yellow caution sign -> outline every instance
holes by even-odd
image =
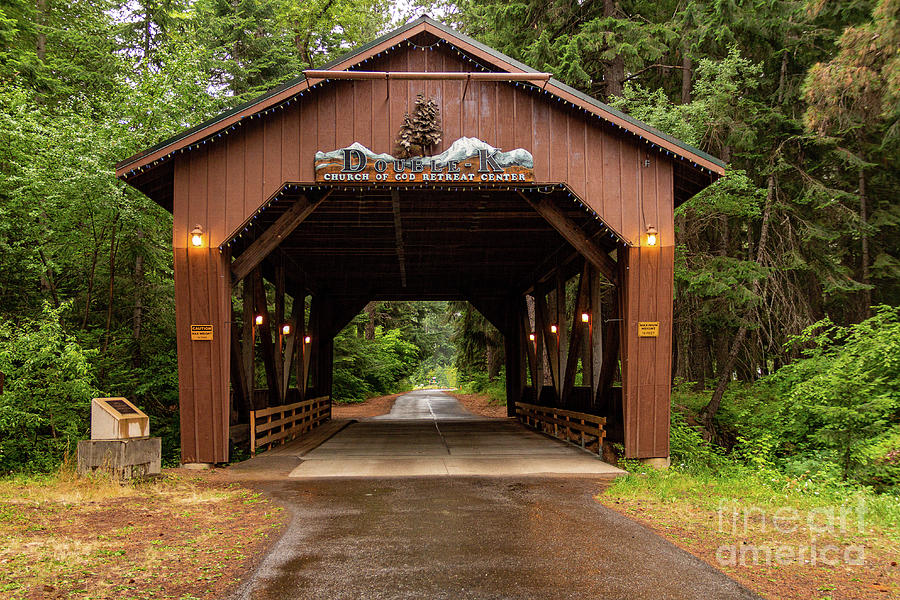
[[[197,324],[191,324],[191,341],[209,341],[213,340],[213,325]]]
[[[638,322],[638,333],[639,337],[658,337],[659,333],[659,322]]]

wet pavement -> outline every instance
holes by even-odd
[[[593,498],[607,483],[585,478],[427,478],[384,480],[344,479],[267,482],[260,487],[293,511],[293,519],[287,531],[236,598],[257,600],[310,599],[602,599],[748,599],[757,597],[716,570],[633,521],[598,504]]]
[[[324,443],[295,457],[288,446],[269,460],[233,471],[286,507],[292,515],[289,527],[252,575],[234,595],[234,600],[305,599],[568,599],[741,599],[758,598],[734,581],[635,522],[597,503],[593,498],[609,483],[609,476],[587,475],[520,476],[514,467],[506,467],[510,474],[476,477],[460,475],[440,476],[292,478],[283,468],[292,461],[327,463],[329,452],[345,461],[366,460],[367,453],[382,454],[385,460],[422,460],[420,456],[390,458],[390,452],[424,450],[427,460],[452,457],[451,428],[463,427],[455,444],[465,460],[484,458],[487,449],[495,453],[490,459],[496,463],[521,464],[523,448],[535,450],[534,441],[521,436],[518,424],[504,419],[487,420],[467,417],[463,408],[443,399],[451,397],[430,392],[410,395],[392,419],[371,419],[341,427]],[[552,454],[574,452],[594,463],[605,464],[580,450],[527,431],[540,439],[544,460],[560,459]],[[479,424],[495,428],[491,437],[476,429]],[[403,417],[428,412],[425,418]],[[320,451],[321,459],[305,461]],[[363,429],[341,439],[359,425]]]
[[[388,414],[372,418],[372,420],[433,420],[480,419],[482,418],[471,413],[455,398],[439,390],[417,390],[398,397]]]

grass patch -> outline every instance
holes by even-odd
[[[667,470],[653,470],[637,463],[626,464],[631,476],[617,479],[596,500],[647,525],[677,545],[699,557],[768,598],[832,600],[900,597],[900,569],[897,565],[900,543],[900,497],[876,493],[856,486],[785,475],[779,471],[724,464],[710,470],[678,464]]]
[[[94,598],[211,598],[220,597],[237,582],[252,560],[285,523],[281,511],[255,492],[224,480],[218,474],[188,474],[172,472],[152,480],[122,483],[103,476],[79,477],[65,469],[54,475],[0,478],[0,597],[13,599],[43,597]]]

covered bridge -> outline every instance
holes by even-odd
[[[724,163],[428,18],[420,18],[325,66],[117,164],[117,176],[172,212],[182,455],[184,463],[219,463],[229,460],[229,430],[268,407],[304,403],[296,425],[311,428],[329,417],[333,338],[370,300],[468,300],[504,334],[509,415],[522,403],[571,408],[607,417],[608,436],[622,440],[628,458],[668,459],[671,365],[675,207],[722,175]],[[438,107],[441,142],[422,149],[428,158],[396,159],[398,131],[418,100]]]

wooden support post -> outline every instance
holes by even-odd
[[[178,350],[178,377],[180,416],[181,458],[184,463],[220,463],[229,461],[229,380],[231,352],[231,286],[226,253],[220,253],[217,248],[199,247],[184,247],[188,237],[177,236],[174,250],[176,335]],[[195,324],[212,325],[212,340],[192,340],[191,326]]]
[[[276,376],[279,382],[278,391],[280,404],[285,404],[287,388],[284,384],[284,360],[286,340],[282,330],[285,320],[285,274],[283,258],[275,258],[274,281],[275,292],[274,301],[274,320],[273,327],[276,341],[275,346],[274,363]]]
[[[587,381],[591,388],[591,402],[596,408],[596,400],[602,361],[604,354],[603,340],[604,330],[603,317],[605,313],[602,301],[603,280],[599,271],[592,267],[590,292],[591,296],[591,320],[590,365],[591,377]]]
[[[241,347],[238,328],[234,326],[235,317],[236,311],[232,307],[232,321],[230,346],[231,358],[231,365],[230,369],[232,391],[238,408],[238,423],[248,422],[249,414],[254,408],[252,403],[252,399],[248,397],[247,392],[248,387],[241,357]]]
[[[308,330],[306,322],[306,292],[301,288],[299,297],[295,297],[294,301],[297,306],[297,346],[296,369],[296,375],[299,398],[301,402],[306,399],[308,364],[308,357],[311,350],[306,340],[308,334]]]
[[[316,326],[317,337],[316,368],[316,386],[317,396],[324,396],[331,397],[332,392],[333,350],[333,336],[330,331],[333,321],[332,304],[320,296],[316,296],[319,300],[316,306],[317,321]]]
[[[316,294],[311,297],[310,314],[307,335],[312,339],[306,348],[308,352],[305,354],[304,377],[308,381],[307,388],[307,393],[311,387],[318,391],[318,375],[317,370],[318,358],[320,351],[318,340],[320,333],[320,317],[322,300],[320,294]]]
[[[299,304],[303,302],[302,293],[295,290],[293,295],[293,299],[290,317],[287,322],[291,325],[291,333],[284,337],[283,366],[282,371],[282,394],[286,400],[289,387],[291,374],[297,347],[302,345],[302,338],[299,337],[300,333],[300,329],[298,325]]]
[[[271,316],[268,309],[268,304],[263,283],[261,272],[257,269],[253,272],[256,313],[263,316],[262,323],[256,327],[259,336],[269,393],[269,405],[277,405],[281,402],[280,379],[276,365],[276,354],[272,336],[271,323]]]
[[[669,458],[669,438],[674,258],[674,245],[652,247],[638,246],[624,248],[619,260],[622,265],[620,292],[622,367],[625,452],[627,458]],[[639,335],[639,322],[658,322],[657,335],[644,337]]]
[[[524,372],[522,338],[519,316],[522,310],[521,302],[511,301],[506,304],[506,325],[503,330],[506,370],[506,389],[507,417],[516,417],[516,404],[522,400],[523,380]]]
[[[558,329],[557,334],[557,357],[558,363],[557,372],[559,375],[557,382],[557,396],[562,403],[565,384],[565,372],[569,350],[568,344],[569,338],[569,332],[567,316],[568,311],[567,292],[566,294],[567,283],[560,268],[556,273],[556,308],[557,314],[556,321]]]
[[[616,297],[609,305],[603,324],[603,344],[601,365],[598,374],[598,380],[594,405],[601,409],[603,415],[608,415],[610,408],[607,401],[619,362],[620,335],[619,318],[619,301]]]
[[[518,327],[504,333],[504,344],[506,368],[506,385],[507,417],[515,417],[515,407],[517,402],[521,401],[522,392],[520,379],[521,375],[521,350],[519,344],[519,340]]]
[[[241,361],[245,375],[245,393],[251,405],[251,410],[258,408],[255,404],[255,389],[256,385],[255,366],[255,345],[256,341],[255,308],[254,278],[246,278],[242,284],[243,314]]]
[[[557,356],[557,339],[555,334],[551,333],[550,328],[549,316],[546,298],[542,293],[538,293],[535,297],[535,305],[536,331],[540,331],[543,344],[539,347],[542,355],[546,351],[546,357],[545,366],[549,367],[550,383],[556,390],[556,383],[559,379]],[[544,382],[541,383],[543,388]]]
[[[579,350],[586,337],[590,323],[583,323],[580,315],[588,309],[590,282],[590,265],[586,264],[578,282],[578,290],[575,301],[569,350],[566,364],[562,397],[562,401],[565,406],[570,402],[572,392],[574,388],[578,359],[580,355]]]
[[[520,318],[520,329],[522,333],[524,347],[529,370],[531,377],[532,386],[536,394],[539,393],[543,375],[538,367],[537,352],[537,335],[533,325],[534,317],[534,305],[533,298],[526,296],[522,300],[519,310]],[[537,402],[537,395],[533,400]],[[533,334],[535,339],[530,339]]]

